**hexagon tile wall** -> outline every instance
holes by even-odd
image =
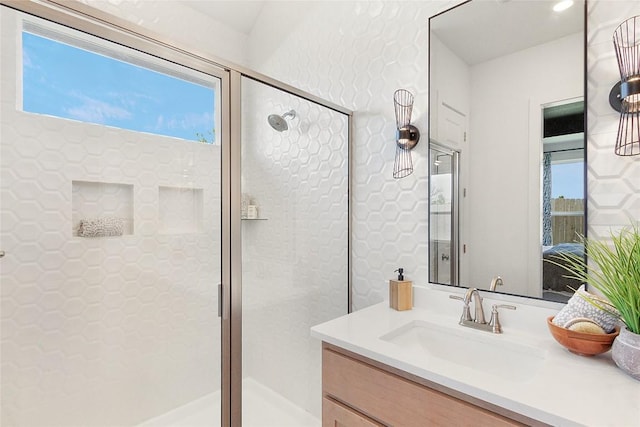
[[[354,159],[352,244],[354,308],[358,309],[385,299],[387,294],[387,281],[393,277],[393,271],[400,266],[405,268],[408,279],[424,284],[428,279],[428,210],[427,131],[428,18],[451,2],[347,2],[313,2],[313,12],[303,17],[278,46],[266,46],[265,35],[257,33],[250,38],[251,59],[258,58],[260,62],[251,62],[253,68],[354,110]],[[415,173],[406,178],[395,181],[392,176],[395,152],[395,123],[393,95],[397,88],[404,88],[416,95],[412,120],[424,136],[412,152]]]
[[[407,88],[417,96],[414,115],[423,135],[427,135],[428,62],[428,17],[459,2],[410,2],[375,1],[371,2],[314,2],[313,14],[302,18],[277,47],[266,45],[264,34],[253,33],[249,41],[251,66],[260,71],[354,110],[354,154],[353,267],[354,307],[361,308],[386,299],[387,281],[398,266],[406,267],[407,278],[423,284],[428,281],[427,260],[428,242],[427,225],[428,207],[426,203],[428,184],[425,138],[414,150],[415,172],[410,177],[397,181],[392,179],[394,122],[393,109],[389,108],[395,88]],[[640,219],[640,158],[620,158],[613,154],[618,114],[608,106],[607,96],[611,87],[619,79],[611,37],[615,28],[622,20],[640,13],[640,1],[589,1],[588,32],[588,191],[588,235],[606,238],[610,228],[628,224],[628,218]]]
[[[619,113],[611,108],[608,101],[609,90],[620,78],[612,40],[613,31],[625,19],[640,14],[640,3],[629,1],[612,2],[600,1],[588,1],[588,59],[587,63],[588,117],[588,214],[589,236],[605,239],[609,238],[610,231],[630,223],[629,219],[640,220],[640,156],[630,157],[621,157],[614,155]]]

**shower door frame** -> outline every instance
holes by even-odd
[[[225,61],[210,54],[195,50],[192,46],[179,45],[161,35],[77,1],[45,0],[0,0],[0,5],[90,34],[193,69],[220,79],[221,83],[221,199],[221,298],[218,302],[218,313],[221,318],[221,398],[221,426],[241,427],[242,405],[242,256],[241,221],[241,78],[246,77],[320,105],[347,116],[348,159],[347,164],[348,183],[347,198],[347,313],[352,312],[352,235],[353,141],[353,111],[242,66]]]

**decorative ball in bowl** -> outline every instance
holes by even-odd
[[[582,332],[561,327],[552,323],[553,316],[547,318],[548,327],[552,335],[556,341],[568,349],[572,353],[584,356],[592,356],[606,352],[611,348],[614,340],[619,333],[618,327],[614,332],[608,334],[604,333],[592,333]]]

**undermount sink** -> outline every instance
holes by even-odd
[[[447,327],[424,321],[415,320],[392,331],[380,337],[380,339],[400,346],[404,349],[423,356],[427,359],[437,359],[451,363],[505,379],[516,381],[525,381],[536,374],[546,356],[546,351],[535,347],[509,340],[507,335],[492,334],[487,332],[468,329],[458,326]],[[527,369],[521,368],[527,365]]]

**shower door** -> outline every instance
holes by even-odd
[[[218,286],[225,275],[222,208],[229,200],[222,190],[228,166],[224,159],[229,140],[227,127],[228,79],[226,72],[141,39],[100,28],[101,33],[117,37],[117,44],[1,7],[2,38],[0,168],[1,183],[0,272],[2,299],[1,328],[2,349],[1,362],[2,426],[220,425],[221,398],[221,321],[218,315]],[[171,54],[170,62],[159,57]]]
[[[321,426],[321,342],[310,337],[310,327],[348,313],[348,191],[349,179],[348,116],[298,96],[244,77],[241,82],[242,98],[241,208],[242,260],[242,426]]]

